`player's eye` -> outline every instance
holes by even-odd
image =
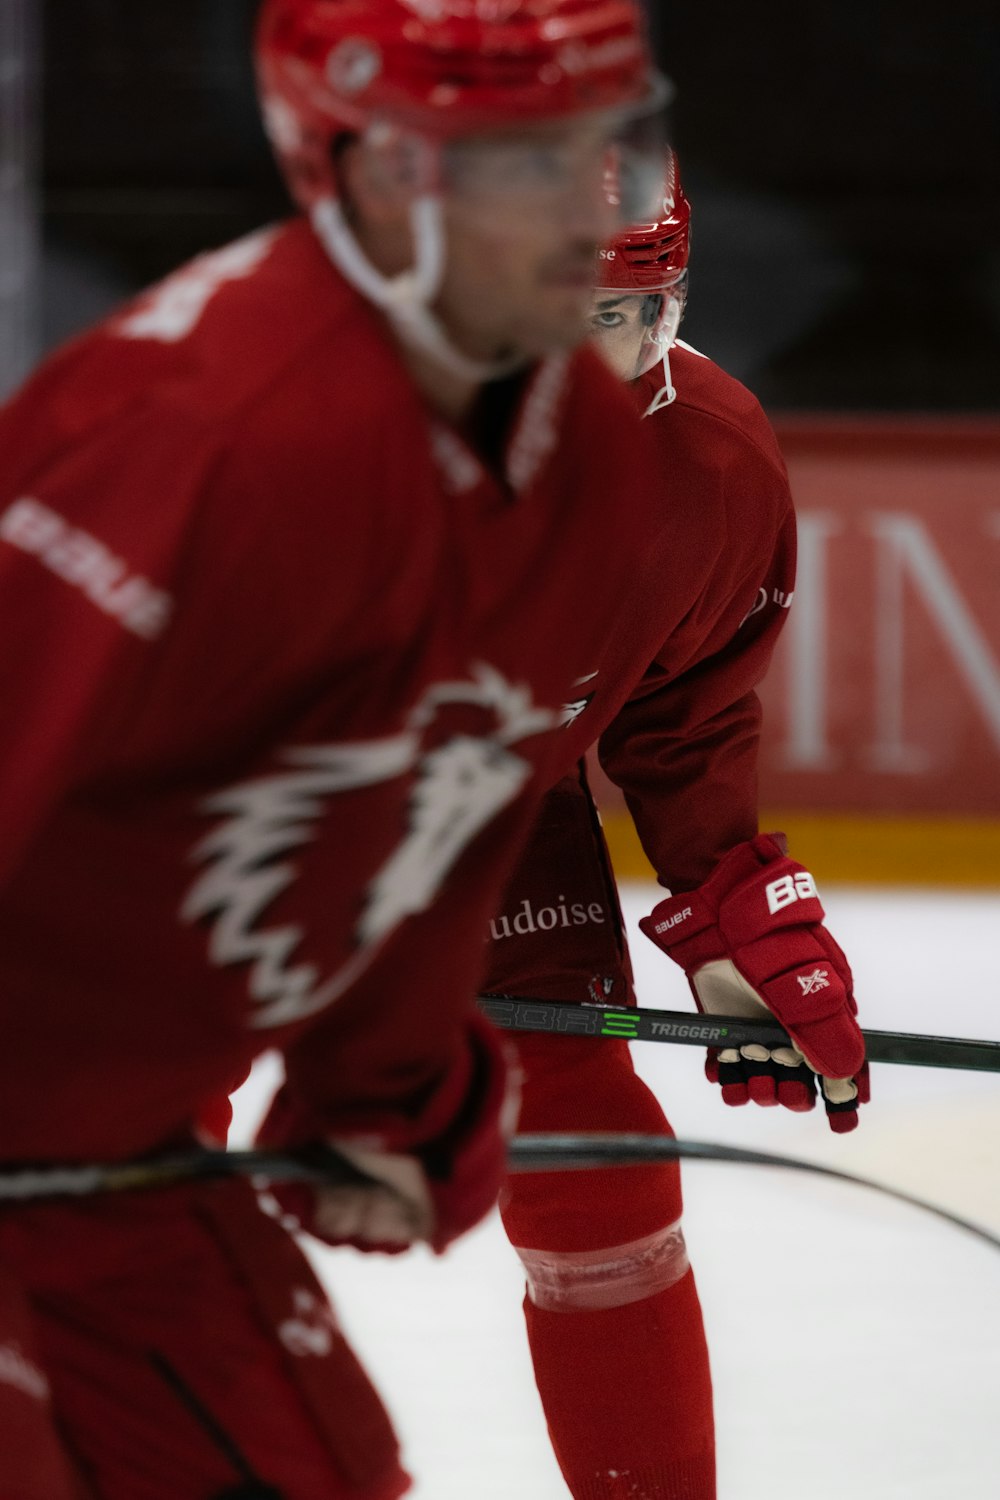
[[[609,311],[594,315],[591,319],[592,327],[602,330],[614,329],[624,325],[626,318],[619,312]]]

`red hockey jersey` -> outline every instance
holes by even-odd
[[[682,344],[670,356],[678,399],[649,416],[645,424],[655,442],[644,454],[650,467],[644,481],[658,506],[633,586],[632,604],[601,670],[580,686],[571,733],[583,749],[593,713],[595,738],[634,666],[645,660],[649,668],[598,740],[605,772],[623,789],[645,851],[662,883],[675,891],[697,887],[727,850],[757,833],[757,752],[761,709],[756,694],[793,596],[795,562],[795,521],[785,467],[769,424],[752,394],[706,359]],[[615,896],[587,794],[575,775],[552,791],[489,928],[486,991],[583,1000],[606,974],[607,997],[622,1003],[623,956],[618,947]],[[659,367],[629,388],[644,411],[663,383]]]
[[[205,256],[51,359],[0,416],[0,983],[5,1045],[0,1060],[0,1157],[24,1160],[127,1157],[176,1138],[265,1046],[284,1049],[290,1078],[328,1128],[381,1130],[389,1143],[406,1144],[409,1120],[456,1054],[482,962],[482,938],[542,787],[559,777],[603,724],[595,707],[584,731],[561,727],[575,684],[606,664],[613,635],[630,621],[631,574],[650,533],[641,432],[628,397],[589,352],[544,363],[524,382],[497,475],[423,403],[377,314],[341,281],[301,221]]]
[[[647,565],[654,579],[670,580],[674,597],[664,611],[665,632],[641,683],[599,739],[599,758],[606,772],[623,791],[644,848],[661,882],[676,891],[699,886],[725,852],[757,832],[757,757],[761,708],[755,690],[766,672],[794,594],[796,553],[795,515],[785,465],[769,422],[752,393],[706,358],[682,344],[670,356],[678,399],[643,423],[656,445],[645,457],[657,467],[647,481],[658,490],[662,526]],[[661,381],[658,368],[632,388],[642,403],[654,395]],[[692,603],[682,619],[674,623],[682,578]]]

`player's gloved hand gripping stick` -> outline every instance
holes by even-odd
[[[784,834],[762,834],[728,852],[701,888],[663,900],[639,925],[643,932],[685,971],[699,1010],[709,1014],[777,1018],[795,1045],[770,1048],[757,1044],[710,1050],[705,1068],[710,1081],[721,1084],[723,1101],[734,1106],[752,1102],[803,1111],[814,1108],[817,1076],[832,1130],[840,1133],[856,1128],[859,1106],[870,1098],[864,1042],[857,1020],[851,971],[843,952],[823,925],[824,912],[811,874],[788,856]]]
[[[507,1068],[506,1047],[483,1017],[473,1014],[463,1056],[436,1090],[411,1131],[412,1141],[401,1140],[397,1121],[383,1137],[347,1138],[326,1132],[327,1143],[335,1149],[342,1164],[356,1170],[356,1179],[316,1186],[300,1183],[277,1183],[271,1190],[283,1209],[297,1218],[304,1229],[328,1243],[393,1253],[423,1241],[439,1252],[483,1217],[494,1204],[506,1171],[508,1143],[516,1126],[519,1100],[516,1073]],[[293,1150],[324,1138],[313,1114],[298,1104],[285,1087],[278,1093],[257,1137],[262,1148]]]

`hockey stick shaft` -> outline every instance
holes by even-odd
[[[779,1023],[646,1008],[613,1008],[597,1005],[500,995],[480,995],[479,1007],[493,1024],[505,1030],[576,1036],[600,1037],[698,1046],[735,1047],[757,1044],[772,1048],[789,1045],[789,1037]],[[864,1030],[868,1061],[873,1062],[1000,1073],[1000,1041],[977,1040],[892,1032]]]
[[[263,1182],[305,1182],[318,1186],[373,1183],[332,1148],[320,1147],[297,1156],[260,1151],[194,1151],[181,1155],[115,1164],[24,1169],[0,1174],[0,1201],[9,1204],[169,1186],[182,1182],[233,1176],[246,1177]],[[643,1134],[554,1134],[517,1135],[508,1145],[508,1170],[515,1173],[597,1169],[682,1160],[705,1160],[805,1172],[876,1191],[934,1216],[976,1237],[1000,1252],[1000,1238],[984,1227],[919,1198],[879,1182],[815,1162],[746,1148]]]

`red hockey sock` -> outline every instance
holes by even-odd
[[[525,1301],[528,1337],[537,1381],[554,1451],[574,1500],[716,1500],[711,1380],[701,1310],[692,1272],[688,1271],[682,1280],[651,1297],[622,1306],[594,1311],[549,1311]]]

